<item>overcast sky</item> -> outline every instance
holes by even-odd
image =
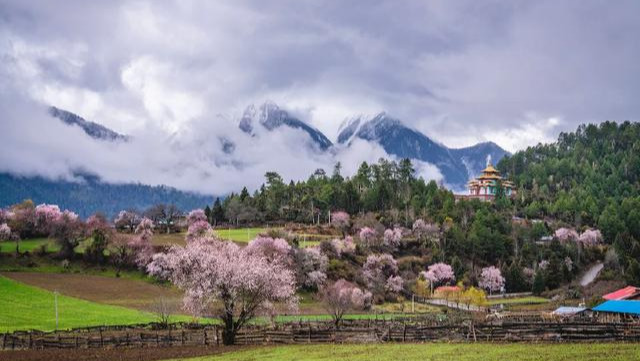
[[[384,111],[448,146],[464,146],[490,139],[510,151],[556,139],[560,131],[572,131],[581,123],[608,120],[638,120],[640,112],[640,39],[640,1],[243,1],[48,1],[0,0],[0,103],[2,107],[0,141],[13,146],[0,157],[1,169],[62,176],[72,168],[86,168],[114,181],[163,182],[185,188],[210,192],[232,190],[238,181],[263,174],[266,168],[281,168],[286,176],[301,177],[317,166],[327,167],[335,160],[320,155],[290,154],[294,148],[270,144],[268,150],[232,132],[245,106],[271,100],[323,131],[333,141],[340,123],[347,117]],[[106,148],[86,140],[69,142],[83,135],[51,124],[47,139],[43,139],[39,104],[52,104],[142,140],[133,145]],[[246,145],[239,160],[219,154],[210,140],[222,135]],[[368,144],[340,157],[355,162],[385,155],[381,149]],[[79,144],[95,153],[111,154],[77,157]],[[122,166],[123,157],[139,163],[137,171]],[[221,170],[242,169],[221,181]],[[282,132],[276,138],[285,141],[296,136]],[[438,178],[437,171],[425,166],[427,176]],[[287,160],[299,162],[297,167],[286,167]]]

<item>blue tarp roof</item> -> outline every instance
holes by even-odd
[[[624,313],[629,314],[640,315],[640,301],[630,300],[609,300],[597,306],[592,309],[593,311],[604,312]]]

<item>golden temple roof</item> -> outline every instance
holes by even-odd
[[[490,164],[481,172],[484,173],[494,173],[498,174],[501,173]]]

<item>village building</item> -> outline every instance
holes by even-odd
[[[513,182],[503,179],[500,172],[489,163],[486,168],[482,171],[480,176],[468,182],[468,194],[461,195],[457,198],[472,199],[478,199],[484,201],[493,201],[498,194],[500,187],[502,190],[504,195],[508,197],[514,197],[516,194],[515,186]]]
[[[603,295],[603,299],[608,300],[640,300],[640,288],[633,286],[628,286],[619,290]]]

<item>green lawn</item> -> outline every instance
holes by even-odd
[[[489,299],[488,302],[489,305],[503,304],[507,305],[528,304],[537,304],[548,303],[550,300],[542,297],[532,296],[526,296],[528,297],[510,298]]]
[[[46,330],[53,330],[55,325],[54,293],[38,288],[29,286],[0,276],[0,332],[31,329]],[[101,325],[114,325],[142,323],[155,321],[155,315],[127,308],[96,303],[66,296],[58,295],[59,328],[63,329],[77,327]],[[175,321],[189,319],[184,317],[176,317]]]
[[[215,233],[221,238],[226,240],[230,240],[238,242],[248,242],[254,239],[257,235],[266,231],[266,228],[240,228],[236,229],[215,229]]]
[[[42,245],[46,245],[47,249],[47,252],[55,252],[59,250],[59,246],[55,244],[54,240],[47,238],[35,238],[19,241],[19,247],[21,252],[25,252],[27,251],[31,252],[37,249]],[[16,247],[14,242],[0,242],[0,252],[5,253],[10,253],[15,252]]]
[[[460,344],[427,343],[423,344],[349,344],[297,345],[261,347],[226,353],[220,355],[186,359],[181,360],[200,361],[295,361],[301,360],[308,361],[331,361],[336,360],[365,361],[443,361],[447,360],[474,361],[535,361],[559,360],[566,361],[583,361],[608,360],[606,361],[640,360],[640,347],[636,344],[607,343],[539,344]]]

